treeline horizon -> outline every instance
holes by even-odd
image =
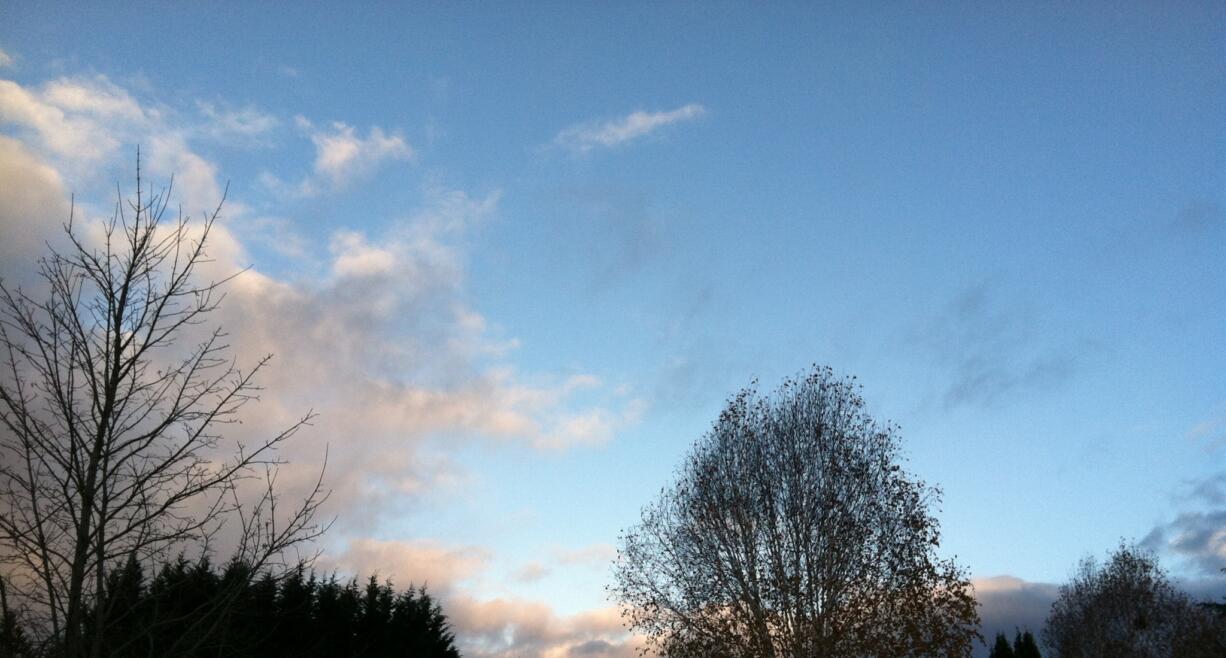
[[[189,658],[232,656],[239,658],[324,658],[334,656],[377,658],[406,655],[423,658],[459,658],[454,633],[437,600],[422,585],[398,589],[390,579],[342,577],[336,572],[320,572],[301,563],[276,576],[269,571],[254,575],[248,565],[234,559],[218,566],[207,556],[192,560],[182,555],[153,569],[152,578],[136,559],[106,573],[103,592],[86,614],[82,633],[93,655],[115,658],[170,656]],[[0,616],[0,658],[27,658],[62,655],[64,649],[54,643],[37,644],[4,598]],[[94,619],[106,620],[98,627],[89,622]]]

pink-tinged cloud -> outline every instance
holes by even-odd
[[[411,585],[428,587],[431,592],[442,593],[453,591],[458,585],[484,571],[492,555],[488,550],[471,546],[448,546],[434,540],[380,540],[368,538],[357,538],[350,541],[345,549],[334,556],[326,554],[320,558],[317,566],[326,569],[333,569],[350,574],[377,575],[382,579],[389,579],[403,587]]]

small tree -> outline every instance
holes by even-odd
[[[1015,658],[1015,653],[1008,640],[1004,634],[998,632],[995,637],[995,640],[989,654],[989,658]]]
[[[1101,656],[1124,658],[1194,658],[1226,655],[1226,637],[1220,624],[1170,583],[1153,554],[1122,543],[1102,567],[1091,556],[1083,559],[1070,582],[1061,587],[1042,634],[1044,642],[1062,658],[1089,658]]]
[[[1041,658],[1041,654],[1039,650],[1035,639],[1032,633],[1028,630],[1024,631],[1018,631],[1015,636],[1013,647],[1013,656],[1016,658]]]
[[[155,563],[194,543],[204,550],[228,518],[239,560],[256,573],[288,548],[315,537],[321,529],[311,520],[323,497],[319,484],[297,505],[281,510],[272,484],[278,446],[309,422],[310,414],[272,436],[246,444],[221,435],[258,391],[254,378],[270,357],[241,370],[228,355],[227,335],[218,327],[193,340],[221,299],[224,280],[201,280],[209,235],[221,207],[196,225],[180,215],[177,221],[164,221],[169,194],[144,193],[138,163],[136,200],[117,202],[115,213],[97,235],[79,230],[70,217],[64,229],[69,247],[40,259],[41,293],[0,286],[0,560],[12,596],[20,599],[43,649],[72,657],[103,654],[107,626],[124,615],[113,605],[96,605],[107,588],[107,575],[131,562]],[[239,492],[246,479],[264,480],[250,498]],[[209,616],[198,610],[193,621],[207,626]]]
[[[978,615],[968,579],[952,561],[937,559],[938,523],[928,510],[938,493],[899,467],[899,441],[895,427],[878,425],[867,413],[853,380],[836,378],[827,367],[783,383],[773,395],[762,397],[751,387],[732,398],[710,431],[696,443],[673,484],[642,512],[641,522],[622,534],[611,595],[622,604],[629,627],[647,637],[648,647],[668,656],[968,656],[978,638]]]

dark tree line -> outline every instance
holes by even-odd
[[[988,658],[1042,658],[1034,635],[1028,630],[1024,632],[1018,631],[1011,646],[1004,633],[997,633],[995,640]]]
[[[182,557],[160,567],[150,579],[139,563],[131,561],[107,574],[103,592],[95,604],[108,607],[108,623],[100,628],[85,627],[83,634],[90,643],[97,642],[102,654],[113,658],[172,656],[187,658],[224,657],[276,658],[375,657],[459,658],[452,631],[439,605],[424,588],[411,587],[402,591],[372,576],[362,585],[355,579],[342,581],[334,574],[323,577],[300,566],[278,579],[267,573],[254,578],[245,564],[237,561],[217,568],[209,560],[190,561]],[[0,626],[0,657],[22,658],[37,655],[23,630],[7,614]]]

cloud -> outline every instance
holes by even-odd
[[[1185,509],[1172,520],[1155,526],[1142,541],[1142,545],[1151,550],[1172,556],[1191,568],[1199,576],[1218,577],[1226,566],[1226,482],[1226,472],[1189,482],[1188,494],[1184,499],[1191,509]]]
[[[2,49],[0,49],[0,68],[8,68],[15,67],[15,61],[13,57]]]
[[[441,595],[453,591],[462,583],[482,572],[492,556],[488,550],[472,546],[452,547],[433,540],[379,540],[367,538],[354,538],[336,557],[324,556],[316,566],[338,570],[355,575],[375,574],[390,579],[400,587],[425,586],[431,591]]]
[[[63,182],[59,174],[18,141],[0,134],[0,180],[5,181],[0,187],[0,240],[0,261],[10,265],[0,270],[0,277],[10,283],[14,279],[22,283],[28,282],[33,271],[35,255],[43,251],[45,241],[68,219],[69,209]]]
[[[534,561],[524,565],[515,571],[512,575],[513,580],[520,583],[534,583],[542,580],[549,575],[550,571],[546,566],[539,562]]]
[[[267,170],[261,174],[261,180],[265,187],[283,196],[294,197],[312,197],[328,191],[340,191],[356,181],[367,177],[389,162],[413,160],[415,151],[400,134],[386,132],[378,126],[369,129],[363,138],[352,125],[337,121],[321,128],[303,116],[297,116],[294,121],[298,129],[306,134],[314,145],[315,153],[311,173],[296,183],[291,183]]]
[[[151,119],[129,94],[102,76],[84,78],[59,78],[32,90],[7,80],[0,80],[0,121],[17,127],[51,156],[62,162],[77,162],[82,167],[91,166],[111,156],[125,139],[132,136]]]
[[[1200,573],[1208,575],[1217,573],[1226,567],[1226,510],[1183,512],[1172,521],[1156,528],[1143,540],[1143,545],[1154,550],[1162,550],[1190,562]]]
[[[353,127],[340,122],[333,122],[330,131],[316,131],[311,133],[311,138],[316,147],[315,172],[338,186],[360,173],[370,171],[386,159],[409,159],[413,152],[403,138],[397,135],[387,135],[378,127],[371,128],[366,138],[356,137]]]
[[[1211,452],[1226,445],[1226,403],[1220,403],[1205,420],[1199,422],[1188,431],[1187,436],[1194,441],[1204,444],[1205,449]]]
[[[378,235],[347,227],[331,233],[325,262],[315,263],[310,249],[291,252],[296,279],[282,279],[255,268],[245,271],[228,285],[226,301],[209,321],[227,329],[239,364],[245,366],[270,353],[277,357],[259,379],[265,393],[232,435],[244,441],[276,433],[312,408],[320,414],[312,429],[297,436],[281,455],[291,461],[281,480],[290,490],[308,488],[326,451],[329,457],[330,513],[341,513],[341,527],[366,528],[417,500],[461,488],[469,477],[449,454],[466,442],[487,442],[555,452],[607,442],[619,428],[639,420],[644,403],[589,374],[521,373],[509,359],[518,341],[502,335],[467,299],[464,242],[469,230],[498,212],[498,191],[481,196],[428,185],[417,209],[406,209]],[[193,126],[175,122],[186,114],[139,105],[127,91],[101,79],[62,79],[31,90],[9,82],[0,83],[1,116],[20,127],[18,138],[0,140],[0,168],[24,184],[0,189],[0,250],[37,248],[66,216],[66,192],[91,175],[58,167],[54,158],[73,144],[97,144],[108,135],[114,140],[98,150],[114,155],[127,131],[144,137],[147,168],[152,172],[176,172],[176,200],[192,215],[215,206],[221,196],[217,165],[192,148]],[[226,277],[251,263],[247,248],[231,219],[213,227],[205,276]],[[409,151],[377,129],[359,139],[351,129],[336,123],[326,134],[353,143],[360,157],[370,151],[390,158]],[[327,175],[344,177],[354,161],[348,146],[323,139],[316,165]],[[228,200],[225,216],[243,215],[242,203]],[[31,263],[5,259],[6,266],[28,272]],[[101,198],[98,205],[105,209],[114,199]]]
[[[369,176],[389,161],[410,160],[414,157],[414,150],[400,134],[388,133],[378,126],[370,128],[364,138],[351,125],[337,121],[322,129],[308,119],[299,115],[295,120],[297,127],[306,133],[315,147],[315,156],[311,174],[295,184],[287,183],[270,172],[265,172],[262,178],[267,187],[284,195],[303,197],[315,196],[325,191],[336,191],[344,188],[356,180]]]
[[[993,298],[986,284],[965,290],[944,307],[939,314],[924,323],[909,336],[908,343],[924,348],[933,360],[948,373],[949,380],[942,395],[945,408],[949,409],[966,404],[987,407],[1015,394],[1048,389],[1061,384],[1073,376],[1078,366],[1076,351],[1067,345],[1051,345],[1035,333],[1036,319],[1022,308],[1004,309]]]
[[[38,86],[24,87],[12,81],[0,80],[0,123],[10,127],[21,142],[60,175],[72,181],[79,198],[89,198],[79,194],[101,184],[109,188],[115,181],[103,178],[125,162],[134,162],[137,146],[142,147],[142,163],[146,181],[175,177],[175,200],[193,215],[216,208],[223,195],[215,164],[197,152],[191,140],[217,132],[217,119],[237,125],[239,119],[227,118],[216,112],[203,123],[184,119],[182,114],[158,103],[141,103],[132,93],[103,76],[63,76]],[[229,217],[241,214],[245,207],[237,201],[226,206]],[[111,208],[114,199],[96,199],[100,208]]]
[[[236,109],[223,105],[201,101],[196,101],[197,109],[206,121],[200,129],[200,133],[220,141],[229,141],[240,140],[248,144],[280,126],[279,119],[252,106]]]
[[[616,608],[604,608],[567,615],[559,614],[546,602],[516,597],[482,598],[472,591],[489,566],[491,554],[487,549],[471,546],[451,546],[432,540],[380,540],[354,539],[338,555],[321,558],[319,566],[353,575],[377,573],[402,587],[427,584],[429,590],[439,601],[452,626],[463,654],[475,658],[506,658],[528,655],[544,658],[574,656],[605,656],[630,657],[641,643],[625,631]],[[542,577],[547,570],[541,564],[531,563],[511,576],[514,581],[532,582]]]
[[[1058,596],[1058,586],[1054,584],[1026,581],[1013,576],[1004,575],[993,577],[972,579],[976,598],[980,602],[981,631],[985,638],[990,642],[997,632],[1002,632],[1011,637],[1016,630],[1029,630],[1038,635],[1044,625],[1052,604]]]
[[[552,558],[551,563],[559,567],[600,568],[606,568],[616,556],[616,550],[612,545],[600,543],[572,549],[557,547],[552,550],[551,554]],[[511,578],[517,583],[533,583],[542,581],[556,570],[538,561],[532,561],[515,570]]]
[[[609,544],[597,543],[575,549],[567,549],[559,548],[554,551],[555,560],[561,565],[597,565],[606,566],[611,563],[616,556],[616,548]]]
[[[694,120],[704,115],[707,111],[701,104],[691,103],[673,110],[653,112],[637,111],[616,119],[587,122],[566,128],[559,132],[553,141],[555,145],[575,153],[584,154],[598,148],[616,148],[640,139],[670,124]]]
[[[559,615],[546,604],[532,600],[500,598],[485,600],[464,596],[454,596],[444,599],[444,610],[452,623],[464,655],[480,658],[509,658],[528,655],[543,658],[563,658],[571,656],[612,656],[623,658],[633,657],[642,645],[641,639],[629,635],[623,628],[619,611],[612,607],[593,610],[573,615]]]
[[[269,432],[291,420],[295,412],[313,408],[320,414],[311,432],[299,436],[286,456],[304,465],[297,481],[309,482],[308,468],[329,448],[333,510],[344,511],[340,523],[349,528],[367,528],[405,504],[465,483],[464,470],[449,459],[448,451],[467,442],[486,442],[556,452],[608,442],[619,428],[638,420],[644,404],[587,374],[558,377],[521,373],[507,360],[517,342],[498,335],[484,316],[466,302],[464,256],[459,244],[468,229],[497,211],[497,193],[479,199],[443,189],[427,192],[426,205],[374,236],[352,228],[333,232],[323,276],[290,282],[250,270],[233,281],[217,319],[230,333],[242,364],[271,352],[277,359],[260,381],[266,387],[258,417],[248,422],[243,430]]]

